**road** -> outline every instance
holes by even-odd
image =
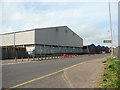
[[[85,56],[87,55],[80,56],[76,58],[66,58],[58,59],[48,60],[38,61],[26,63],[10,64],[6,65],[2,65],[2,87],[4,88],[8,88],[15,85],[20,84],[24,82],[28,81],[32,79],[37,78],[41,76],[49,74],[65,68],[81,62],[82,62],[95,59],[98,58],[100,58],[105,57],[110,55],[108,54],[103,55],[105,54],[98,55],[98,54],[96,55],[89,55]]]

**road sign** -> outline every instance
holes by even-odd
[[[105,40],[102,42],[107,43],[111,43],[111,40]]]

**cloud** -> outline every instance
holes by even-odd
[[[24,14],[20,12],[17,12],[13,13],[10,17],[11,21],[17,22],[21,21],[22,22],[21,20],[25,19],[24,15],[22,15]]]
[[[74,31],[78,34],[84,39],[84,43],[86,44],[90,43],[103,44],[102,41],[105,39],[109,39],[109,37],[108,33],[106,33],[105,29],[109,29],[108,27],[109,23],[108,4],[104,3],[33,3],[27,2],[29,3],[4,3],[3,6],[3,25],[3,32],[0,31],[1,33],[6,32],[15,31],[32,29],[37,28],[54,26],[65,25],[69,26]],[[114,24],[115,26],[116,24],[117,17],[116,16],[117,12],[116,7],[116,3],[112,9],[114,8],[112,16],[113,17],[112,20]]]
[[[77,34],[78,32],[79,36],[81,36],[84,40],[84,45],[86,45],[94,43],[96,45],[102,45],[111,46],[111,44],[107,43],[108,44],[103,43],[103,40],[110,40],[111,38],[110,37],[110,33],[109,32],[107,33],[103,33],[102,30],[99,30],[95,28],[91,27],[88,25],[81,25],[80,28],[79,27],[76,31]],[[117,37],[118,36],[114,35],[115,40],[116,38],[115,43],[117,43]]]
[[[0,2],[0,30],[2,30],[2,4]]]
[[[108,2],[108,0],[3,0],[3,2]],[[120,0],[111,0],[111,2],[118,2]]]

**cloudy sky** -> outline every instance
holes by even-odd
[[[2,2],[2,30],[0,30],[0,33],[12,32],[16,31],[27,30],[31,29],[44,27],[61,26],[66,25],[79,35],[79,36],[83,38],[84,42],[84,45],[88,44],[93,43],[97,45],[99,44],[102,45],[106,45],[110,46],[110,44],[104,44],[103,41],[104,40],[110,39],[109,17],[109,11],[108,2]],[[118,32],[118,3],[116,2],[111,2],[112,23],[112,25],[114,32],[114,46],[117,46],[117,42],[118,40],[117,36]]]

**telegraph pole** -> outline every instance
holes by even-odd
[[[118,51],[117,56],[120,60],[120,0],[118,3]]]
[[[113,57],[113,45],[112,32],[112,26],[111,15],[111,11],[110,4],[110,0],[109,1],[109,12],[110,24],[111,36],[111,57]]]

